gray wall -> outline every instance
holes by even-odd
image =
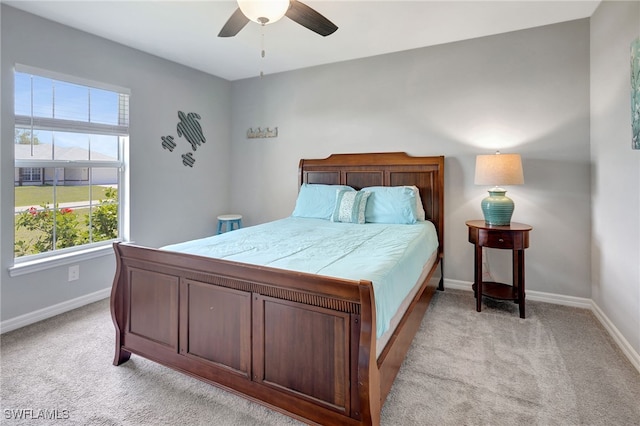
[[[591,266],[592,272],[592,298],[634,349],[640,355],[640,150],[631,150],[631,118],[629,93],[630,81],[630,46],[633,39],[640,36],[640,2],[604,1],[591,18],[591,156],[593,164],[592,179],[593,183],[592,198],[593,226]]]
[[[228,210],[228,169],[230,122],[230,85],[227,81],[22,12],[2,4],[1,20],[1,88],[2,92],[0,161],[2,182],[0,197],[0,251],[1,319],[6,320],[111,287],[115,268],[114,257],[110,255],[80,263],[80,277],[78,281],[68,282],[67,266],[11,278],[6,270],[13,262],[13,186],[5,183],[13,181],[13,65],[19,63],[131,89],[130,108],[130,238],[143,245],[156,246],[211,234],[215,229],[215,216]],[[199,113],[207,142],[194,153],[196,160],[194,168],[182,166],[180,155],[187,151],[187,142],[176,134],[177,110]],[[161,147],[161,137],[170,134],[176,138],[179,146],[171,153]]]
[[[233,82],[232,91],[232,165],[231,170],[232,210],[244,214],[249,225],[290,215],[297,195],[297,170],[299,158],[323,158],[332,153],[391,151],[405,151],[413,155],[445,155],[445,278],[469,286],[473,278],[473,246],[467,242],[466,220],[482,218],[480,202],[487,194],[485,187],[473,185],[475,156],[500,150],[522,154],[526,184],[507,188],[516,205],[513,221],[532,224],[531,246],[526,253],[527,289],[570,296],[590,298],[590,218],[589,93],[589,23],[587,19],[449,44]],[[488,255],[493,277],[510,283],[510,252],[489,249]],[[279,127],[279,137],[272,139],[246,139],[246,129],[260,126]]]

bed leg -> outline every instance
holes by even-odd
[[[444,291],[444,273],[443,258],[441,258],[440,261],[441,276],[439,281],[438,290],[440,291]]]
[[[116,350],[113,363],[114,366],[118,366],[125,362],[129,360],[131,356],[131,352],[125,350],[121,348],[117,347]]]

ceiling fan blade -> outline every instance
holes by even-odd
[[[242,12],[239,7],[236,10],[227,21],[219,33],[217,37],[231,37],[236,35],[239,31],[243,29],[245,25],[250,21]]]
[[[323,36],[327,36],[336,31],[338,27],[322,15],[310,7],[296,0],[290,0],[290,7],[285,15],[297,23]]]

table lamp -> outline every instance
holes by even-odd
[[[506,190],[501,187],[503,185],[515,185],[524,183],[523,171],[520,154],[500,154],[499,151],[492,155],[479,155],[476,157],[475,176],[475,184],[480,185],[493,185],[494,187],[488,190],[489,196],[482,200],[481,205],[485,220],[487,225],[509,225],[514,209],[514,202],[509,198],[505,196]]]

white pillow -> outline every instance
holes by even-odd
[[[426,220],[426,216],[422,201],[420,196],[419,189],[415,186],[411,186],[414,192],[416,203],[416,220],[419,221],[424,221]]]

